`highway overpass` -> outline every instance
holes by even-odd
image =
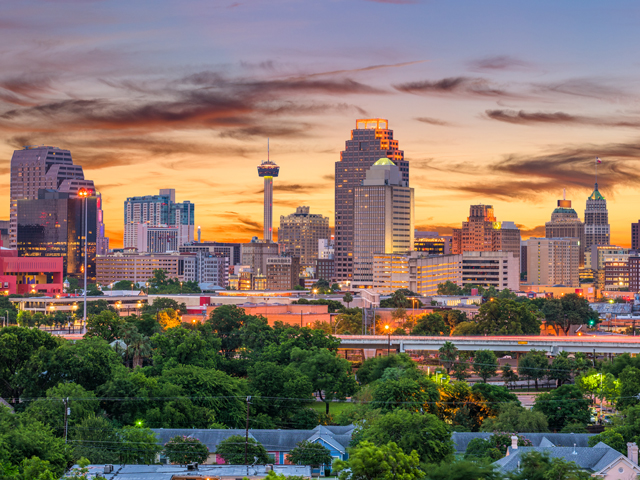
[[[590,335],[562,337],[546,336],[454,336],[447,337],[409,336],[365,335],[335,335],[341,342],[340,349],[375,350],[387,350],[389,343],[391,350],[399,352],[424,350],[431,351],[437,351],[445,342],[450,341],[461,351],[473,351],[483,349],[487,349],[495,351],[527,352],[533,349],[546,351],[554,355],[560,352],[609,353],[615,354],[628,353],[636,354],[640,352],[640,337],[624,336]]]

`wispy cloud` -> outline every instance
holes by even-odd
[[[517,70],[528,69],[532,67],[532,64],[518,58],[507,55],[496,55],[474,60],[469,63],[469,69],[473,71],[479,71],[477,72],[488,71]]]
[[[430,117],[418,117],[414,120],[420,121],[419,122],[437,126],[450,126],[453,124],[452,123],[442,120]]]
[[[636,128],[640,128],[640,118],[626,118],[618,116],[614,117],[602,117],[602,118],[568,114],[564,112],[527,112],[523,110],[518,111],[512,110],[486,110],[485,113],[488,118],[508,123],[523,125],[550,124],[575,125]]]
[[[429,80],[410,82],[393,85],[396,90],[406,93],[421,95],[446,95],[466,97],[505,98],[523,98],[523,95],[512,92],[490,80],[479,77],[468,77],[461,76],[457,77],[450,77],[438,80]]]

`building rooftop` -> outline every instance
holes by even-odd
[[[595,187],[595,188],[591,195],[588,198],[588,200],[605,200],[605,199],[601,194],[598,189],[598,185],[596,182]]]
[[[390,165],[395,166],[395,163],[388,158],[386,157],[382,157],[384,158],[381,158],[374,163],[373,166],[379,166]]]

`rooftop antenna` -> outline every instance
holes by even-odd
[[[269,137],[268,140],[268,161],[267,159],[268,163],[270,159],[269,154],[270,149],[269,146]]]

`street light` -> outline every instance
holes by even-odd
[[[87,254],[88,228],[88,213],[87,198],[93,192],[85,188],[80,188],[77,195],[83,199],[84,215],[84,292],[83,299],[84,297],[83,318],[83,333],[86,329],[87,313]]]
[[[146,284],[145,284],[147,288],[147,297],[149,294],[149,284],[147,281]]]
[[[182,290],[183,284],[182,280],[180,283],[181,291],[181,295],[183,290],[183,288]]]
[[[390,328],[388,324],[386,325],[385,326],[385,331],[387,332],[388,338],[388,347],[387,356],[389,356],[390,352]]]

